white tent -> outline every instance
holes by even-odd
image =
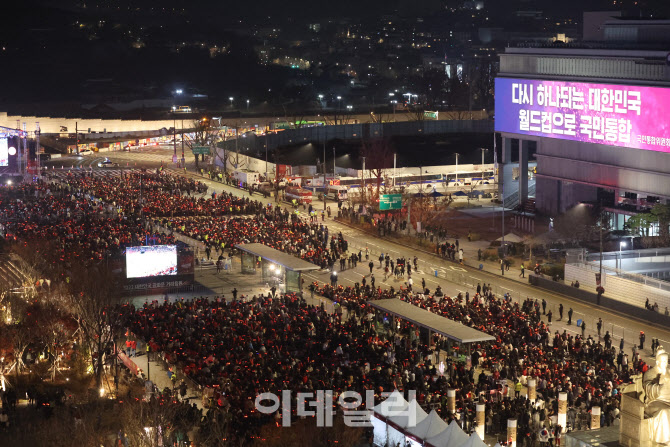
[[[434,437],[445,430],[448,426],[440,417],[434,409],[430,414],[414,427],[409,427],[406,432],[417,438],[424,440]]]
[[[406,414],[410,406],[401,393],[396,390],[388,396],[388,398],[373,408],[373,414],[369,417],[373,426],[374,440],[374,445],[395,445],[397,444],[404,445],[405,441],[405,434],[387,423],[391,417],[401,417],[402,414]]]
[[[404,429],[415,426],[425,419],[428,415],[421,407],[416,400],[412,400],[409,404],[406,411],[405,411],[400,415],[393,415],[388,417],[388,420],[400,428]]]
[[[409,405],[403,396],[398,390],[394,390],[388,397],[388,398],[379,404],[373,407],[373,412],[386,418],[390,416],[394,415],[400,412],[404,412],[408,407]]]
[[[444,431],[433,437],[426,439],[426,442],[433,447],[462,447],[469,439],[468,435],[464,432],[456,422],[452,421]]]
[[[460,447],[488,447],[475,431],[470,436],[467,442]]]

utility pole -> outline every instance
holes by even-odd
[[[174,148],[173,157],[173,163],[177,163],[177,156],[176,137],[176,119],[173,113],[173,150]]]
[[[182,128],[182,151],[182,155],[181,159],[182,167],[185,168],[185,163],[184,146],[185,142],[184,141],[184,128],[183,119],[181,120]]]
[[[394,160],[393,177],[393,186],[395,189],[396,183],[396,169],[397,153],[394,153]]]
[[[36,129],[35,133],[36,141],[36,157],[37,175],[38,179],[41,178],[41,167],[40,146],[40,129],[39,122],[36,122]]]
[[[482,160],[481,162],[482,166],[482,170],[483,168],[485,155],[485,151],[488,149],[482,148],[480,149],[482,153]]]
[[[458,180],[458,160],[459,154],[457,153],[455,153],[456,162],[456,166],[455,181],[457,184]]]
[[[333,178],[337,177],[336,176],[336,160],[335,162],[336,153],[335,144],[333,147]]]
[[[268,176],[268,136],[267,131],[266,129],[265,136],[265,153],[266,157],[265,164],[265,176],[267,182]],[[276,167],[275,168],[275,181],[277,178],[277,171]],[[275,160],[275,166],[277,162],[276,158]]]
[[[323,188],[323,195],[324,213],[326,209],[326,156],[326,143],[324,138],[323,149],[323,171],[324,175]]]
[[[598,286],[602,286],[603,280],[602,274],[603,256],[603,223],[602,202],[601,198],[600,203],[599,217],[600,219],[599,225],[600,229],[599,234],[600,249],[599,270],[599,282]],[[598,304],[600,304],[600,299],[598,299]]]
[[[362,166],[362,191],[361,189],[362,198],[365,194],[365,167],[366,157],[362,157],[363,161]]]
[[[75,151],[76,155],[79,155],[78,138],[78,123],[76,120],[75,125],[75,144],[76,148]]]

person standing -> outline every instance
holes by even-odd
[[[374,274],[371,274],[371,286],[374,290],[375,284],[375,280],[376,282]]]
[[[520,273],[519,277],[525,278],[525,268],[523,262],[520,267]]]
[[[374,264],[371,260],[368,265],[369,267],[370,273],[371,275],[373,270]],[[366,254],[366,258],[367,260],[367,256]]]
[[[571,321],[573,313],[573,309],[570,307],[568,311],[568,325],[571,325]]]
[[[546,298],[545,300],[543,297],[542,304],[543,315],[546,314],[546,310],[547,304]]]
[[[602,318],[599,318],[597,324],[597,332],[599,339],[601,335],[602,324],[603,326]]]
[[[562,304],[563,303],[559,304],[559,321],[562,321],[563,317],[563,309],[564,309]]]
[[[547,315],[548,323],[549,324],[551,324],[552,320],[552,312],[551,310],[545,315]]]
[[[585,322],[586,321],[582,320],[581,330],[582,334],[582,338],[584,338],[585,334],[586,327]]]
[[[640,341],[639,345],[639,349],[642,350],[644,349],[644,344],[646,337],[643,331],[640,331],[639,340]]]
[[[504,276],[505,264],[503,259],[500,259],[500,265],[501,271],[501,275]]]

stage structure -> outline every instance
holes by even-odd
[[[3,184],[10,184],[15,176],[17,181],[33,181],[39,178],[41,172],[40,161],[40,145],[39,140],[40,134],[39,123],[36,123],[36,129],[31,132],[27,131],[25,123],[17,122],[17,128],[0,127],[0,174]]]

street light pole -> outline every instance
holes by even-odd
[[[458,182],[458,161],[459,153],[455,153],[456,163],[455,181],[457,184]]]
[[[336,163],[335,159],[336,155],[336,149],[334,144],[333,149],[333,178],[337,177],[336,176]]]
[[[482,167],[484,165],[485,151],[487,151],[487,149],[483,148],[480,149],[482,153],[482,162],[481,160]]]
[[[324,211],[325,213],[326,207],[326,143],[324,138],[323,149],[323,171],[324,175],[323,186],[323,199]]]

